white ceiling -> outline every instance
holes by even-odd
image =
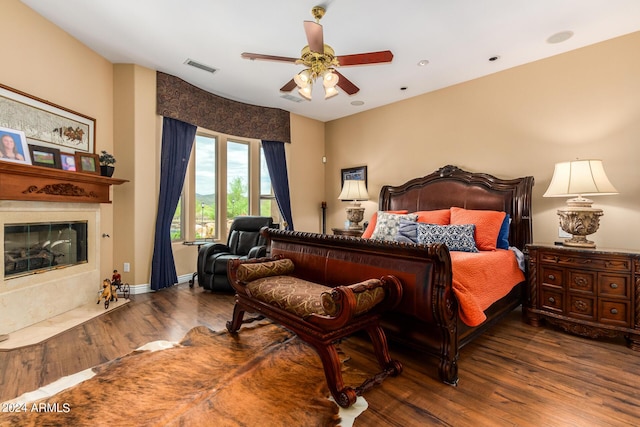
[[[133,63],[170,74],[217,95],[246,103],[279,108],[322,121],[329,121],[592,44],[640,30],[640,0],[272,0],[21,0],[28,6],[113,63]],[[311,7],[322,4],[328,10],[322,21],[325,43],[331,45],[339,55],[391,50],[394,55],[393,63],[339,68],[340,72],[362,90],[353,96],[343,93],[324,101],[322,87],[315,87],[312,101],[293,102],[283,98],[279,89],[304,67],[290,63],[246,60],[240,57],[242,51],[298,58],[302,47],[307,44],[303,24],[303,20],[312,20]],[[573,37],[563,43],[549,44],[546,39],[560,31],[574,31]],[[219,70],[213,74],[185,65],[187,58]],[[423,59],[429,60],[429,65],[420,67],[416,64]],[[352,106],[353,101],[365,102],[360,106]],[[500,56],[497,61],[488,61],[492,56]],[[290,93],[301,99],[295,90]]]

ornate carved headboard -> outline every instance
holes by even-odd
[[[529,176],[508,180],[500,179],[486,173],[471,173],[451,165],[447,165],[426,176],[413,179],[399,186],[383,186],[380,193],[379,210],[398,210],[405,209],[411,212],[428,210],[447,209],[451,207],[458,207],[469,209],[504,211],[511,216],[509,240],[511,245],[523,250],[526,244],[532,242],[531,197],[534,178]]]

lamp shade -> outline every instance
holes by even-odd
[[[618,192],[606,176],[601,160],[577,160],[573,161],[556,163],[552,179],[550,185],[542,197],[568,197],[618,194]]]
[[[365,184],[365,180],[344,180],[343,187],[338,199],[343,200],[350,200],[354,201],[363,200],[367,200],[369,199],[367,190]]]

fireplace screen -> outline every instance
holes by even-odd
[[[87,262],[87,221],[73,222],[38,223],[26,224],[6,224],[4,230],[4,252],[5,266],[4,270],[5,278],[73,265]]]

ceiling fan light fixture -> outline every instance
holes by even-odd
[[[300,88],[298,92],[302,97],[308,100],[312,100],[312,83],[310,80],[305,86]]]
[[[323,86],[326,88],[334,88],[337,84],[339,80],[339,76],[331,71],[333,71],[334,70],[330,69],[322,73],[323,82]]]
[[[305,88],[309,85],[311,84],[311,74],[309,69],[305,69],[299,73],[294,76],[294,81],[299,88],[301,89]]]
[[[334,87],[326,87],[325,85],[325,100],[333,97],[339,94],[338,90]]]

